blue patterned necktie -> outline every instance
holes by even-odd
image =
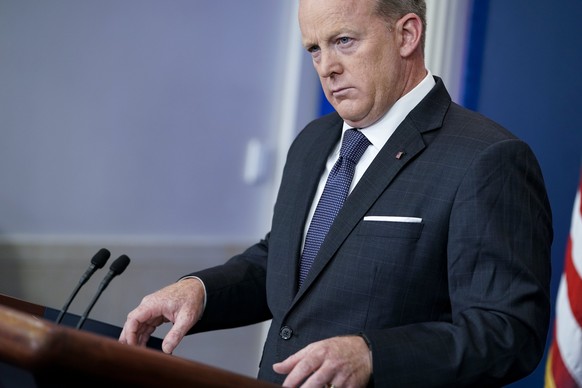
[[[322,194],[315,211],[306,236],[305,242],[300,264],[300,271],[299,286],[301,287],[309,271],[329,229],[348,195],[356,165],[367,148],[370,144],[369,140],[359,131],[354,129],[350,129],[345,132],[340,151],[340,156],[330,172]]]

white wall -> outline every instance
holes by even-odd
[[[294,6],[268,0],[241,1],[141,0],[80,1],[76,0],[0,0],[0,8],[0,166],[0,234],[4,236],[22,235],[95,236],[125,235],[187,237],[191,236],[257,238],[265,232],[264,216],[267,182],[256,186],[246,185],[242,178],[247,143],[254,137],[271,144],[276,137],[288,47],[287,35]]]

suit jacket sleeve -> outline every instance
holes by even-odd
[[[267,256],[269,235],[264,239],[222,265],[193,273],[187,276],[196,276],[203,280],[207,293],[207,304],[202,318],[192,329],[188,334],[200,332],[238,327],[265,321],[271,318],[271,314],[267,305],[265,286]]]

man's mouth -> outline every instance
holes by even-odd
[[[333,97],[338,98],[344,97],[348,94],[351,89],[350,87],[342,87],[338,88],[335,88],[331,90],[331,93]]]

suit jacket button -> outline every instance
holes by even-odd
[[[293,331],[290,327],[286,326],[283,326],[280,330],[280,337],[284,340],[288,340],[292,337],[293,333]]]

